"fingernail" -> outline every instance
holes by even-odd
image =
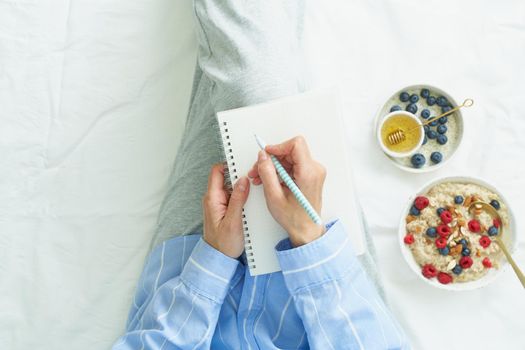
[[[246,179],[244,176],[237,181],[236,187],[237,187],[239,191],[244,192],[246,189]]]
[[[262,149],[259,153],[259,159],[264,161],[265,160],[267,159],[267,155],[265,151],[263,150]]]

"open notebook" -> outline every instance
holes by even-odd
[[[356,253],[361,255],[365,250],[362,222],[360,217],[354,192],[347,146],[336,92],[332,90],[309,92],[276,100],[266,103],[217,113],[219,125],[231,180],[234,184],[240,176],[245,175],[256,161],[259,148],[254,137],[256,133],[269,144],[279,143],[298,135],[304,136],[314,159],[324,165],[327,170],[327,175],[323,192],[323,205],[321,213],[324,224],[337,218],[342,221],[347,230]],[[248,200],[244,208],[245,247],[251,275],[265,274],[280,270],[274,247],[281,240],[288,235],[272,217],[266,205],[262,186],[251,186]]]

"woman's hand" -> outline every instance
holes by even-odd
[[[231,196],[224,188],[224,169],[222,164],[215,164],[211,169],[209,176],[208,186],[208,190],[203,199],[204,229],[204,240],[210,245],[227,256],[234,258],[238,258],[242,253],[244,249],[244,239],[242,221],[242,209],[248,197],[250,184],[246,177],[242,177],[236,182]]]
[[[285,184],[282,184],[268,153],[276,156],[317,212],[321,213],[322,199],[322,191],[326,173],[325,168],[311,157],[308,147],[304,138],[299,136],[278,145],[268,145],[264,151],[260,151],[258,160],[248,174],[254,185],[263,184],[266,201],[270,212],[276,221],[288,232],[292,245],[296,247],[310,242],[321,236],[324,232],[324,227],[314,223]]]

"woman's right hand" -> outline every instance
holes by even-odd
[[[288,233],[293,246],[297,247],[315,240],[324,233],[324,226],[315,224],[285,184],[281,182],[270,156],[275,155],[317,212],[321,213],[323,184],[326,177],[326,171],[324,167],[312,158],[305,140],[301,135],[279,144],[266,146],[265,151],[260,151],[256,162],[248,174],[254,185],[263,184],[266,202],[270,212],[274,218]]]

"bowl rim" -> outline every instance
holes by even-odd
[[[400,249],[404,259],[414,273],[421,279],[431,286],[446,290],[457,291],[475,290],[486,286],[490,284],[508,268],[510,264],[503,258],[500,269],[493,269],[484,276],[479,279],[473,281],[460,283],[442,284],[434,279],[428,279],[423,276],[421,272],[421,268],[417,263],[410,249],[404,244],[403,239],[406,234],[406,217],[416,197],[427,192],[431,188],[439,184],[449,182],[457,182],[477,184],[490,190],[497,194],[507,207],[509,218],[509,230],[510,236],[508,249],[511,254],[515,253],[517,242],[517,226],[511,203],[508,200],[496,187],[486,180],[481,178],[467,175],[459,175],[457,176],[448,176],[436,178],[427,182],[413,195],[408,198],[407,204],[401,214],[398,230],[398,240]]]
[[[415,168],[398,163],[393,157],[384,152],[380,143],[378,143],[383,155],[388,159],[398,168],[411,173],[428,173],[439,169],[449,162],[457,153],[462,143],[463,139],[465,123],[461,109],[455,112],[460,126],[456,145],[446,159],[437,164],[420,168]],[[430,84],[413,84],[401,88],[392,94],[389,95],[380,106],[377,111],[374,120],[374,133],[376,133],[379,126],[379,123],[386,115],[382,117],[381,113],[387,102],[403,91],[408,90],[427,88],[436,92],[446,97],[454,105],[458,105],[457,101],[448,93],[440,88]]]

